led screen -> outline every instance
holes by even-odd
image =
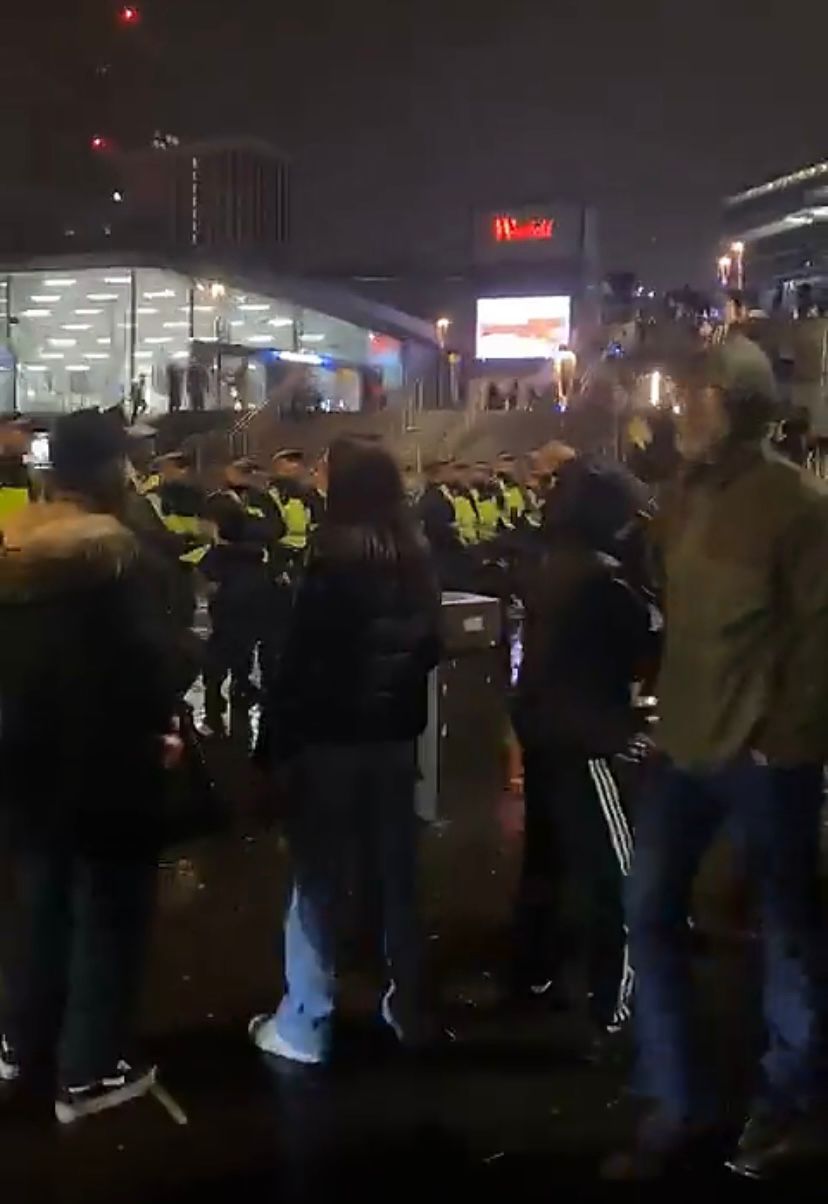
[[[570,296],[480,298],[477,302],[476,357],[481,360],[502,359],[543,359],[552,357],[562,345],[568,344],[570,340],[571,302]]]

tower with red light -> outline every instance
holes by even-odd
[[[141,23],[141,11],[136,5],[124,5],[119,9],[118,16],[118,20],[121,25],[125,27],[135,26]]]

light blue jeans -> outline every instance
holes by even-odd
[[[380,885],[384,950],[394,991],[395,1011],[401,1015],[414,1006],[419,989],[420,945],[417,918],[417,821],[414,805],[416,773],[416,745],[414,741],[310,746],[301,756],[289,830],[294,867],[294,885],[285,923],[285,973],[287,989],[276,1016],[276,1032],[295,1049],[323,1060],[329,1053],[335,998],[337,928],[348,874],[360,845],[371,855],[376,879]]]

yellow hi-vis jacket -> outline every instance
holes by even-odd
[[[28,488],[19,486],[4,485],[0,487],[0,531],[2,531],[5,521],[29,503],[30,499]]]
[[[171,533],[185,538],[192,546],[180,554],[179,559],[183,564],[198,565],[213,544],[213,534],[212,525],[206,520],[198,516],[177,514],[164,511],[160,495],[155,490],[144,494],[167,530]]]
[[[480,542],[487,542],[496,538],[502,528],[510,526],[504,514],[500,497],[496,495],[486,495],[474,487],[471,492],[478,516],[478,530]]]
[[[515,524],[523,518],[526,510],[526,501],[523,491],[519,485],[499,480],[499,488],[502,496],[505,513],[510,523]]]
[[[284,525],[284,533],[279,542],[279,546],[294,551],[304,551],[307,546],[312,520],[310,509],[300,497],[283,497],[277,486],[269,490],[270,495],[280,514]]]
[[[479,517],[473,501],[469,496],[464,493],[452,491],[448,486],[442,486],[441,490],[452,506],[454,514],[454,526],[459,539],[463,546],[472,546],[478,544],[480,539]]]

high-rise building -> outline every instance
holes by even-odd
[[[133,243],[168,247],[242,251],[253,250],[275,259],[287,245],[289,229],[289,179],[286,159],[265,141],[249,138],[227,139],[182,143],[159,135],[151,149],[122,155],[117,162],[119,206],[125,225],[133,231]]]
[[[828,293],[828,162],[819,162],[759,183],[725,199],[723,229],[725,236],[720,264],[720,276],[730,286],[739,286],[742,276],[749,290],[766,303],[776,291],[793,299],[804,285],[810,285],[816,293]]]

